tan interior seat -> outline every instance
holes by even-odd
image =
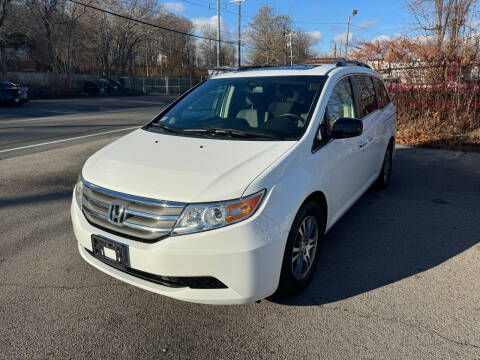
[[[245,119],[248,123],[250,127],[258,127],[258,110],[256,109],[251,108],[247,109],[243,109],[238,112],[236,116],[236,118],[240,118]]]
[[[271,102],[269,106],[268,105],[268,110],[271,115],[272,118],[276,118],[282,115],[287,113],[291,113],[293,107],[295,103],[299,101],[300,95],[298,91],[292,88],[291,92],[291,96],[286,98],[285,97],[285,101],[277,101]]]
[[[262,110],[257,109],[251,99],[247,96],[246,101],[248,108],[242,109],[237,113],[236,118],[240,118],[245,119],[248,123],[250,127],[256,128],[260,127],[259,120],[262,121],[268,117],[268,112],[262,113]]]

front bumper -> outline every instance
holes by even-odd
[[[4,104],[11,105],[19,104],[21,101],[20,97],[7,97],[0,99],[0,103]]]
[[[240,223],[214,230],[193,234],[169,237],[154,243],[145,243],[124,238],[101,230],[91,225],[86,219],[73,197],[71,211],[73,227],[81,256],[90,264],[100,270],[116,278],[149,291],[181,300],[200,303],[219,304],[244,304],[264,298],[274,293],[278,285],[284,248],[287,234],[280,232],[278,226],[270,219],[263,215],[260,207],[254,216]],[[91,234],[100,235],[128,246],[130,267],[137,270],[160,276],[179,277],[215,277],[228,287],[220,289],[193,289],[188,287],[174,288],[148,281],[116,269],[100,261],[86,250],[92,251]]]

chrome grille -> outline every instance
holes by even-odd
[[[82,209],[85,216],[90,223],[111,232],[123,234],[135,239],[143,241],[152,242],[168,235],[171,231],[186,204],[152,199],[134,196],[113,191],[100,187],[83,180],[84,185],[83,190]],[[111,206],[115,204],[122,204],[122,221],[118,223],[112,222],[110,216]]]

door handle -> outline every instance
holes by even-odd
[[[359,144],[359,148],[363,148],[367,146],[365,145],[369,145],[367,144],[373,140],[374,139],[370,136],[367,136],[364,141]]]

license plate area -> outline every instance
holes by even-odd
[[[91,235],[92,247],[92,252],[94,257],[101,261],[105,263],[121,270],[125,271],[129,265],[128,252],[128,248],[127,246],[101,236],[95,235]]]

